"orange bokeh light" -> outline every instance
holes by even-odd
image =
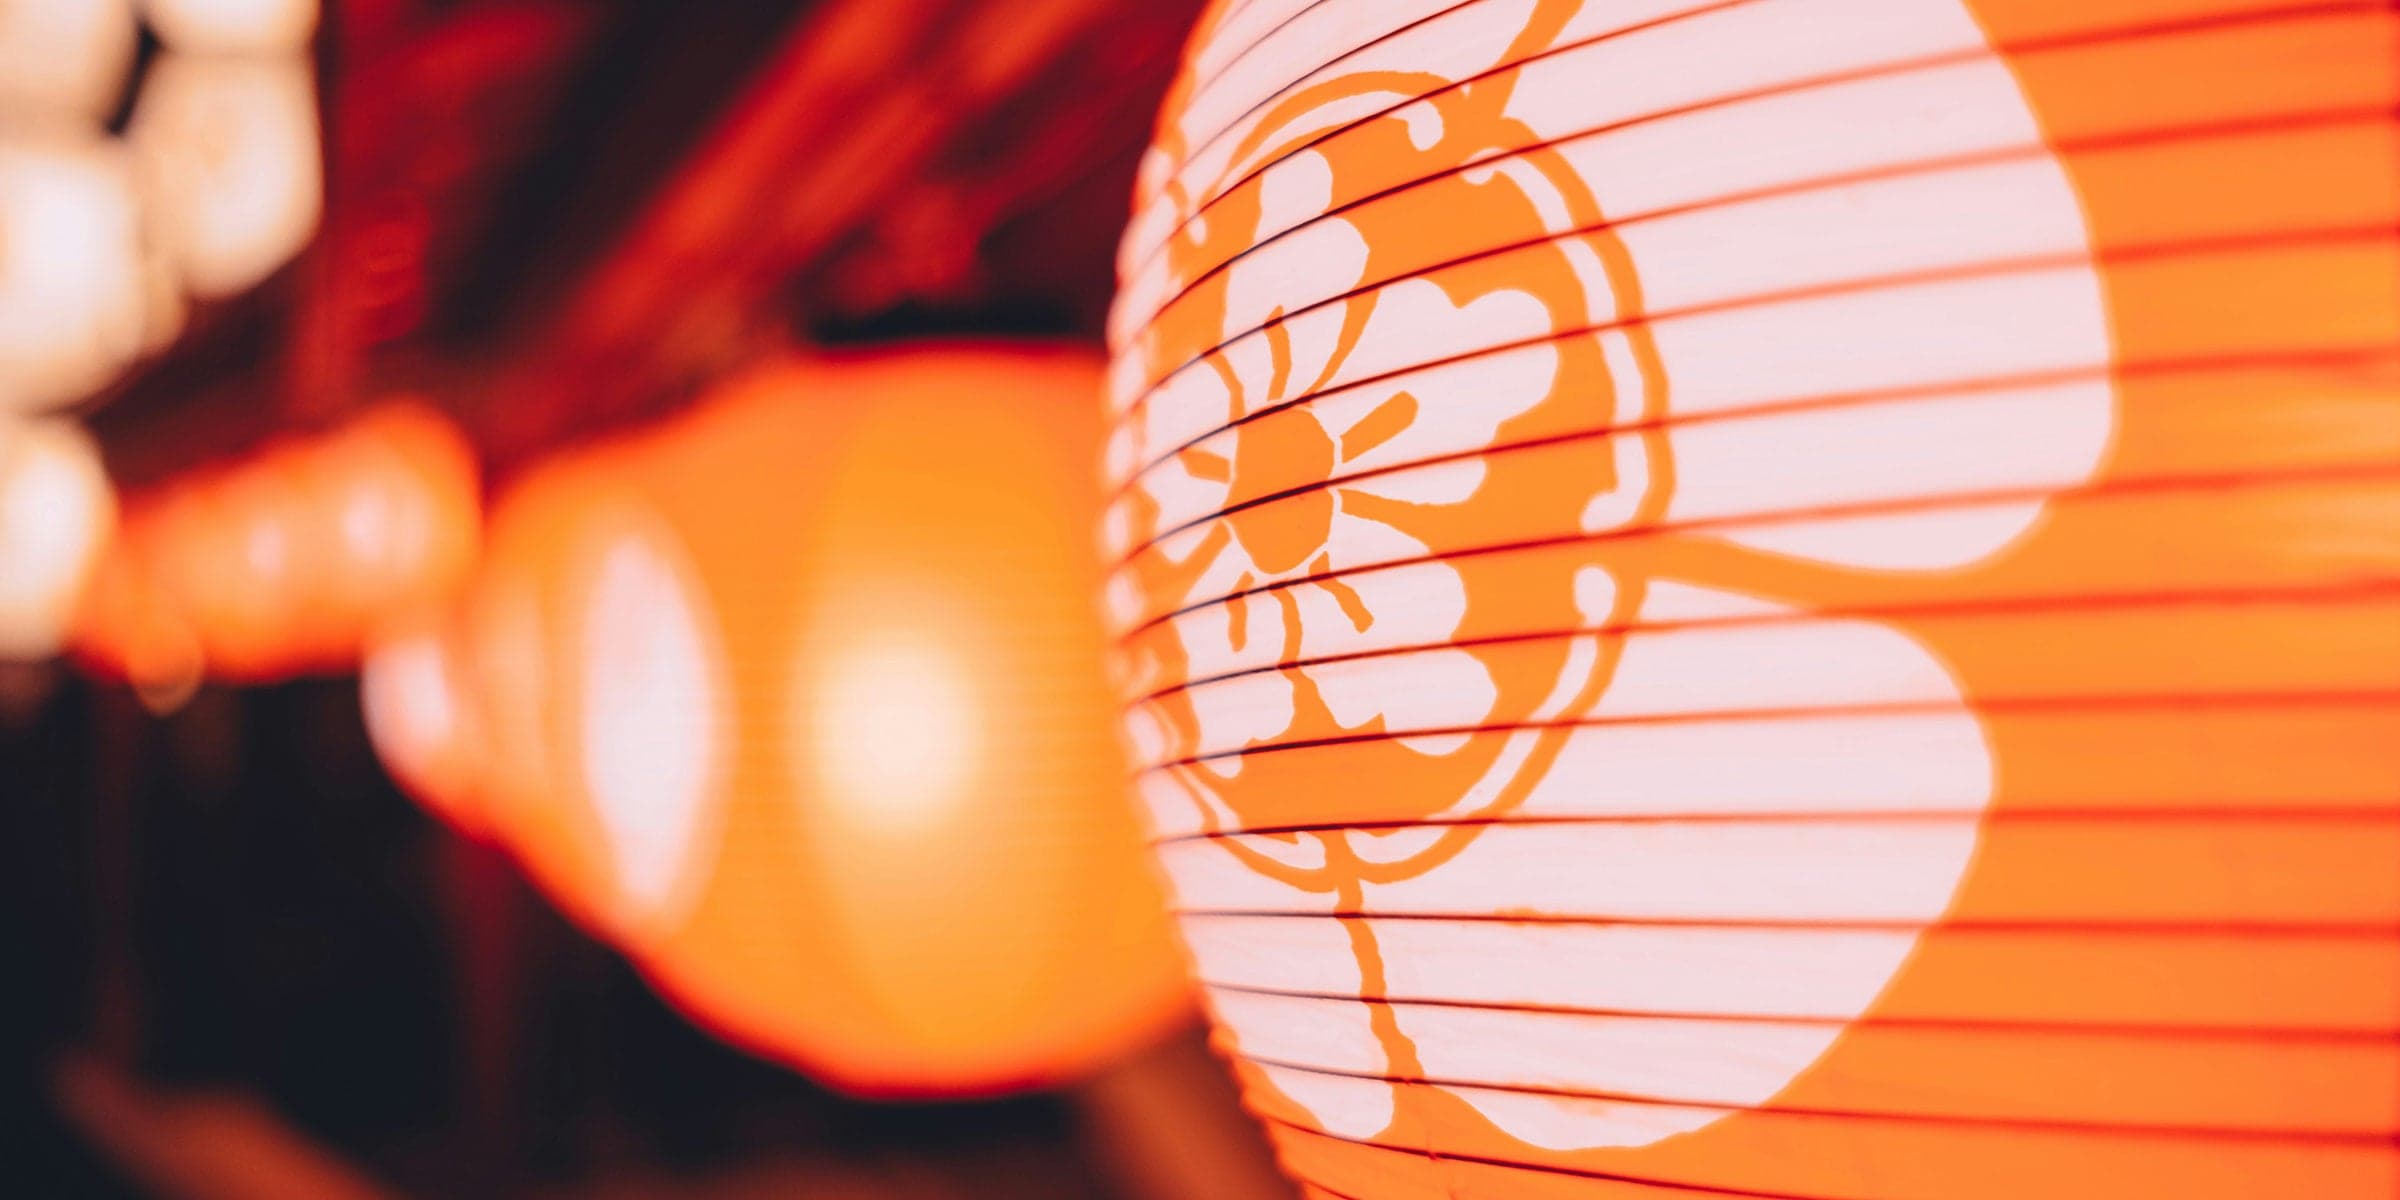
[[[202,674],[231,681],[259,681],[356,666],[364,643],[384,624],[404,619],[450,595],[471,568],[479,542],[479,486],[472,450],[447,419],[418,404],[388,403],[332,432],[273,443],[239,462],[181,477],[132,500],[100,585],[85,606],[77,640],[84,658],[105,670],[156,684],[138,664],[154,660],[188,670],[194,651]]]

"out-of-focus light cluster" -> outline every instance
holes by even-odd
[[[315,671],[348,669],[373,633],[441,600],[471,568],[479,539],[479,484],[473,451],[449,421],[421,405],[400,401],[377,409],[330,433],[281,441],[236,464],[195,474],[128,501],[126,516],[83,606],[76,639],[79,654],[94,667],[129,678],[147,694],[169,703],[206,676],[236,681],[266,680]]]
[[[89,465],[72,477],[45,469],[5,494],[0,543],[0,656],[39,655],[59,642],[58,615],[71,608],[108,508],[77,489],[107,486],[88,444],[27,418],[83,401],[178,333],[185,319],[186,297],[222,298],[253,287],[290,259],[313,234],[322,206],[322,160],[307,46],[316,18],[315,0],[150,0],[141,11],[165,47],[136,86],[126,136],[108,134],[105,124],[124,101],[138,38],[137,12],[126,0],[39,0],[0,5],[0,444],[16,442]]]
[[[317,225],[322,203],[322,158],[306,44],[316,16],[313,2],[184,2],[151,4],[145,12],[165,47],[136,86],[126,137],[111,137],[102,125],[124,91],[138,29],[124,0],[45,0],[0,12],[0,409],[43,410],[79,401],[175,333],[183,318],[184,295],[221,298],[254,286],[300,250]]]

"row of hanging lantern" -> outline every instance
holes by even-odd
[[[1310,1196],[1358,1199],[1714,1195],[1839,1198],[2388,1196],[2400,1189],[2400,773],[2400,116],[2400,17],[2388,5],[2020,0],[1761,0],[1623,5],[1557,0],[1250,0],[1211,7],[1161,119],[1121,258],[1109,454],[1111,597],[1144,805],[1217,1028],[1257,1112]]]
[[[508,489],[484,529],[474,453],[453,423],[420,403],[391,401],[322,433],[293,434],[130,495],[89,584],[73,594],[76,661],[170,707],[204,679],[238,684],[360,669],[362,710],[376,748],[406,789],[466,833],[503,844],[568,913],[625,950],[667,995],[720,1035],[861,1094],[951,1096],[1059,1082],[1099,1066],[1185,1017],[1184,975],[1127,805],[1097,616],[1097,361],[1071,350],[993,345],[761,366],[666,424],[553,455]],[[0,450],[0,475],[107,515],[105,482],[65,425]],[[0,549],[44,566],[63,560],[56,500],[24,529],[0,524]],[[28,603],[0,587],[0,615]]]
[[[536,468],[496,501],[482,568],[460,603],[400,630],[368,651],[361,688],[371,732],[399,778],[460,827],[508,846],[568,913],[625,949],[667,995],[720,1035],[856,1092],[951,1095],[1062,1081],[1156,1034],[1185,1012],[1182,974],[1122,789],[1096,611],[1096,362],[1070,351],[996,347],[934,348],[760,367],[661,427],[570,451]]]
[[[176,335],[188,297],[221,298],[250,288],[290,258],[313,232],[321,203],[321,155],[308,47],[316,16],[315,0],[144,0],[138,13],[128,0],[42,0],[0,6],[0,448],[0,523],[1,655],[33,658],[55,651],[65,633],[62,621],[109,532],[109,505],[90,493],[102,476],[91,443],[45,413],[80,401]],[[138,81],[122,136],[105,127],[126,93],[142,22],[163,46]]]
[[[75,629],[75,650],[83,663],[161,696],[178,695],[206,677],[241,683],[352,669],[369,636],[448,595],[472,566],[480,534],[479,481],[472,450],[452,424],[429,408],[405,401],[383,404],[326,433],[288,436],[226,466],[196,470],[126,499],[119,526],[83,594]]]

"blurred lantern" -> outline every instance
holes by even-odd
[[[312,236],[321,212],[323,182],[314,91],[308,65],[302,58],[201,57],[168,54],[150,66],[128,132],[142,169],[148,216],[155,239],[180,270],[188,290],[201,297],[224,297],[255,285],[292,257]]]
[[[1221,1037],[1289,1166],[1321,1196],[2199,1197],[2393,1194],[2400,1181],[2400,782],[2390,751],[2400,731],[2400,143],[2390,7],[1839,0],[1678,5],[1251,1],[1213,7],[1164,114],[1120,264],[1107,531],[1141,790]]]
[[[478,482],[471,448],[445,418],[422,406],[401,402],[384,405],[330,433],[278,442],[242,461],[177,479],[134,501],[116,552],[128,562],[104,571],[78,642],[94,665],[164,687],[138,664],[144,655],[164,662],[170,675],[189,670],[188,656],[176,649],[188,639],[205,674],[232,681],[257,681],[353,667],[365,642],[386,625],[407,620],[451,594],[472,567],[479,538]]]
[[[654,433],[579,453],[536,472],[499,505],[470,620],[488,723],[494,823],[568,909],[622,941],[670,995],[724,1035],[859,1092],[932,1094],[983,1091],[1061,1079],[1154,1034],[1181,1012],[1181,976],[1120,789],[1124,771],[1101,670],[1089,465],[1098,443],[1095,364],[1057,352],[985,348],[777,366],[737,381],[707,406]]]
[[[43,658],[59,649],[77,601],[113,523],[113,496],[92,442],[77,427],[56,421],[28,422],[0,414],[0,659]]]
[[[198,53],[231,53],[292,52],[304,49],[315,27],[317,12],[316,0],[142,0],[148,22],[168,46],[178,51]]]
[[[361,663],[361,705],[366,727],[378,754],[410,793],[463,832],[480,835],[485,829],[477,803],[485,775],[476,710],[477,700],[469,685],[461,629],[438,621],[423,620],[388,628],[370,643]]]
[[[95,122],[105,118],[117,102],[136,46],[136,29],[128,0],[20,0],[0,6],[0,108],[19,124],[33,114]]]
[[[151,553],[161,582],[198,637],[209,675],[243,682],[268,680],[314,669],[332,669],[344,664],[336,644],[340,623],[325,594],[328,577],[340,569],[324,539],[312,537],[330,523],[309,509],[312,500],[299,481],[297,445],[285,443],[226,469],[176,483],[158,505]]]
[[[139,211],[123,151],[105,139],[61,134],[0,139],[0,411],[46,408],[74,401],[100,386],[144,347],[147,310]]]

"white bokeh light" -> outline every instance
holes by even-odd
[[[120,96],[137,41],[136,25],[128,0],[12,0],[0,4],[0,108],[15,114],[38,112],[58,117],[97,120],[105,116]]]
[[[61,136],[0,140],[0,409],[39,410],[71,402],[103,385],[142,349],[147,331],[147,287],[143,271],[140,211],[128,162],[120,149],[100,137]]]
[[[168,54],[150,67],[128,131],[139,164],[151,234],[196,297],[221,297],[247,289],[273,273],[305,245],[318,225],[323,203],[322,163],[314,88],[309,67],[298,59],[206,58]]]
[[[81,430],[61,422],[26,423],[0,416],[0,658],[39,658],[55,652],[63,641],[75,602],[113,524],[114,498],[94,445]]]

